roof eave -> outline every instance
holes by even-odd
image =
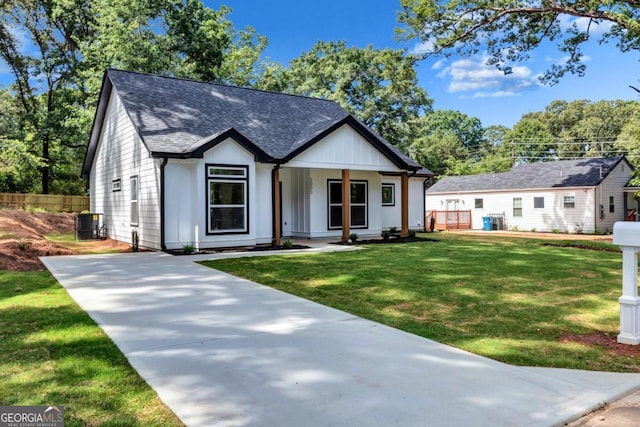
[[[113,86],[107,76],[107,71],[105,71],[103,75],[103,79],[97,108],[94,117],[90,133],[90,136],[84,157],[81,172],[81,178],[88,180],[89,178],[95,155],[99,138],[102,131],[102,128],[111,93]]]

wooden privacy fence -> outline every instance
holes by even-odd
[[[89,210],[89,197],[85,196],[50,195],[44,194],[0,193],[0,208],[17,209],[21,209],[25,210],[32,209],[43,209],[49,212],[80,212]]]
[[[434,228],[437,230],[466,229],[471,229],[471,210],[456,210],[452,211],[426,211],[425,224],[429,225],[432,217],[435,218],[435,224]]]

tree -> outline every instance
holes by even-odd
[[[547,42],[555,42],[558,48],[565,56],[564,63],[554,65],[545,73],[543,80],[554,83],[567,72],[582,75],[586,72],[581,46],[595,33],[605,31],[600,41],[616,41],[618,48],[623,52],[640,49],[640,3],[635,1],[551,0],[536,1],[522,0],[443,1],[435,0],[401,0],[401,8],[398,20],[405,26],[399,30],[405,38],[419,38],[428,49],[427,55],[436,54],[468,56],[486,48],[490,57],[489,63],[507,72],[510,63],[528,60],[531,51]]]
[[[406,148],[413,133],[412,124],[421,115],[430,110],[432,102],[427,96],[426,92],[418,85],[415,67],[416,58],[411,55],[406,55],[401,50],[365,48],[347,47],[344,41],[338,42],[318,42],[312,50],[291,61],[282,79],[271,77],[271,83],[284,82],[286,92],[324,98],[334,100],[390,142],[401,148]]]
[[[415,137],[410,147],[410,153],[415,160],[438,175],[457,175],[469,173],[470,165],[478,159],[479,150],[482,144],[484,133],[480,120],[474,117],[470,117],[458,111],[448,110],[436,110],[416,120],[417,125]]]
[[[11,89],[16,95],[20,104],[21,148],[15,153],[26,151],[37,160],[40,173],[40,188],[30,187],[31,191],[70,193],[82,192],[86,184],[78,177],[104,71],[108,67],[227,83],[248,85],[257,80],[258,61],[267,41],[250,28],[238,32],[225,15],[231,10],[222,6],[218,12],[205,7],[200,0],[9,0],[0,4],[0,53],[12,72],[14,79]]]
[[[546,125],[540,120],[533,118],[524,118],[514,125],[513,129],[505,135],[505,142],[510,145],[513,161],[516,163],[527,163],[555,159],[556,155],[554,151],[555,147],[555,138]]]

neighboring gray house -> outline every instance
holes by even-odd
[[[627,187],[633,168],[624,157],[586,158],[576,160],[532,163],[516,166],[510,172],[465,176],[454,176],[444,177],[426,191],[426,211],[470,212],[471,228],[483,229],[483,217],[503,214],[507,228],[525,230],[593,233],[594,231],[612,232],[614,222],[628,219],[635,220],[638,203],[635,193],[638,189]],[[437,227],[443,229],[448,228],[440,221]]]
[[[141,246],[159,249],[178,249],[191,244],[197,249],[279,242],[282,236],[311,238],[326,237],[346,239],[351,231],[364,235],[379,235],[383,228],[395,226],[404,230],[424,228],[424,180],[433,175],[401,153],[332,101],[108,69],[105,74],[98,106],[81,174],[90,181],[91,212],[103,213],[108,237],[131,243],[132,232],[138,235]]]

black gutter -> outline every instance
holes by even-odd
[[[162,162],[160,166],[160,245],[162,251],[166,251],[165,236],[165,213],[164,215],[165,207],[165,167],[168,162],[168,158],[164,157]]]

